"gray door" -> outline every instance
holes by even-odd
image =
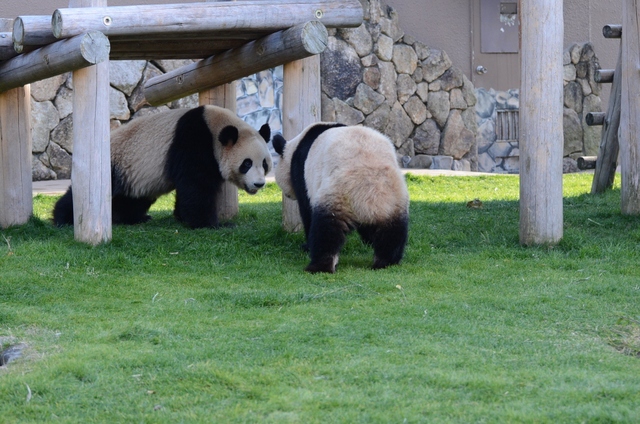
[[[488,89],[492,88],[503,91],[520,87],[520,33],[519,4],[518,0],[471,0],[472,6],[472,82],[476,88],[482,87]]]

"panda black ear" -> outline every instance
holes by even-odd
[[[233,145],[237,142],[239,135],[238,129],[233,126],[225,126],[220,132],[218,137],[221,144],[225,146],[229,145],[229,144]]]
[[[280,134],[275,134],[272,140],[272,144],[275,151],[281,156],[283,155],[285,144],[286,146],[286,141],[282,135]]]
[[[271,137],[271,132],[270,127],[268,123],[267,123],[263,125],[262,125],[259,131],[259,133],[265,141],[267,143],[268,143]]]

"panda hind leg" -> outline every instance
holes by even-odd
[[[338,263],[339,254],[346,240],[346,235],[348,228],[344,222],[336,218],[334,214],[326,210],[319,209],[312,212],[311,223],[307,243],[309,247],[311,261],[304,271],[312,273],[326,272],[327,273],[335,273],[337,263]]]
[[[215,189],[207,191],[199,190],[184,183],[184,185],[179,185],[176,189],[176,197],[174,211],[174,217],[181,222],[193,229],[206,227],[219,228],[219,223],[215,205],[215,200],[217,196],[217,192]]]
[[[402,216],[382,225],[376,226],[364,226],[359,232],[365,243],[373,245],[374,255],[373,269],[379,269],[398,264],[401,261],[408,238],[408,217]]]
[[[148,221],[152,218],[147,213],[149,209],[156,199],[144,197],[142,198],[137,198],[121,195],[117,195],[112,197],[112,220],[114,224],[118,224],[133,225],[143,223]]]

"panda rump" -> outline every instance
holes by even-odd
[[[227,180],[252,195],[265,185],[265,177],[272,167],[271,156],[267,146],[270,138],[270,129],[267,123],[258,132],[227,109],[208,105],[190,109],[175,109],[135,119],[111,132],[112,220],[114,224],[135,224],[149,221],[148,209],[160,196],[176,189],[174,217],[192,228],[219,226],[216,204],[222,183]],[[72,189],[70,188],[54,206],[53,221],[57,226],[73,224],[73,210]]]
[[[311,260],[305,271],[312,272],[334,272],[347,233],[356,229],[365,243],[371,245],[374,251],[373,269],[381,268],[400,263],[408,239],[409,197],[404,178],[398,166],[394,146],[387,137],[375,130],[361,126],[348,126],[332,123],[317,123],[311,125],[288,143],[280,134],[273,137],[273,145],[280,158],[276,171],[276,181],[286,196],[297,200],[304,228]]]

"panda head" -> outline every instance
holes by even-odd
[[[267,144],[270,139],[270,126],[266,123],[257,131],[232,113],[221,112],[224,114],[208,115],[208,124],[215,135],[218,127],[216,146],[215,151],[222,177],[250,194],[254,194],[266,184],[266,175],[271,171],[273,164]]]

